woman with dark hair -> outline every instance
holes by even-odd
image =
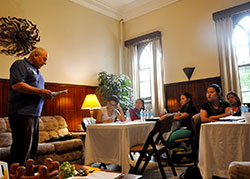
[[[241,116],[241,103],[240,99],[237,94],[233,91],[231,91],[227,93],[227,99],[231,105],[232,109],[232,115],[235,116]]]
[[[116,122],[116,120],[124,121],[126,120],[122,109],[119,105],[119,101],[117,97],[113,95],[107,99],[107,105],[100,110],[98,112],[96,120],[97,123],[105,123]]]
[[[145,109],[144,102],[145,101],[141,98],[138,98],[135,103],[135,107],[134,108],[130,108],[129,113],[130,113],[130,117],[131,121],[138,120],[140,119],[140,111]]]
[[[181,108],[179,112],[174,115],[174,120],[178,120],[181,121],[180,127],[187,127],[188,129],[192,129],[191,124],[191,117],[197,113],[197,110],[193,104],[192,97],[190,93],[186,92],[185,92],[181,94],[180,99]]]
[[[221,88],[216,84],[212,84],[208,86],[206,94],[207,101],[206,102],[202,104],[200,111],[201,119],[202,122],[214,122],[219,120],[219,118],[220,118],[232,115],[231,114],[231,105],[226,101],[222,100],[221,93]]]
[[[180,127],[181,128],[179,128],[173,132],[172,132],[167,141],[167,145],[171,148],[175,147],[174,146],[174,142],[172,142],[176,139],[188,137],[192,134],[192,130],[191,121],[192,116],[196,114],[197,112],[197,110],[193,104],[192,99],[192,97],[190,93],[189,93],[186,92],[181,94],[180,99],[181,108],[179,112],[174,115],[174,120],[179,121],[181,122]]]

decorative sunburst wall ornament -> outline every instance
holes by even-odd
[[[0,20],[0,53],[2,53],[8,55],[19,56],[17,57],[28,55],[32,49],[33,50],[35,48],[35,44],[40,41],[39,30],[38,30],[36,25],[35,25],[30,21],[25,19],[13,17],[1,17]]]

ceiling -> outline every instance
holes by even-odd
[[[87,8],[89,8],[103,14],[118,20],[124,19],[122,20],[126,21],[142,15],[148,13],[152,11],[179,1],[180,0],[71,0],[71,1],[76,3]]]

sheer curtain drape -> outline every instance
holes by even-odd
[[[152,89],[152,107],[154,111],[154,113],[158,115],[163,113],[164,111],[165,106],[164,85],[164,79],[163,81],[164,73],[164,65],[162,55],[162,51],[161,42],[160,38],[157,38],[150,42],[150,43],[152,47],[153,61],[153,68],[152,73],[153,71],[152,78],[153,76],[152,84],[153,82]]]
[[[129,76],[132,83],[132,87],[134,90],[134,98],[138,98],[139,96],[139,79],[137,71],[138,67],[138,59],[137,46],[135,45],[131,45],[126,49],[126,53],[127,57],[125,61],[125,66],[124,70],[125,74]]]
[[[154,112],[155,115],[158,115],[164,112],[165,104],[164,87],[164,83],[163,78],[164,74],[163,66],[164,68],[162,54],[161,40],[160,38],[156,38],[146,42],[150,45],[152,53],[153,59],[152,58],[153,63],[152,74],[151,73],[152,83],[152,90],[151,88],[152,94],[152,108]],[[138,58],[139,60],[137,49],[137,45],[132,45],[127,47],[126,51],[126,55],[127,57],[125,61],[125,68],[124,70],[125,74],[129,76],[132,82],[132,84],[134,91],[134,97],[137,98],[139,97],[139,85],[138,64]]]
[[[233,36],[233,22],[231,17],[227,17],[225,18],[217,19],[215,22],[216,28],[217,42],[219,58],[220,70],[221,79],[222,85],[223,95],[226,96],[227,92],[231,91],[235,91],[237,94],[241,96],[241,91],[240,87],[239,74],[237,60],[234,47],[233,46],[232,38]]]

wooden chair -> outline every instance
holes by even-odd
[[[167,161],[173,172],[174,176],[177,176],[177,174],[171,160],[167,146],[163,136],[164,133],[170,132],[172,124],[173,119],[173,115],[169,116],[164,116],[158,121],[156,123],[154,127],[149,134],[145,143],[146,144],[134,146],[129,150],[132,152],[139,152],[139,155],[140,154],[135,166],[130,169],[131,173],[137,174],[138,172],[139,167],[142,161],[144,160],[145,162],[139,174],[143,174],[143,173],[151,159],[152,155],[154,155],[156,159],[161,172],[162,177],[166,179],[166,177],[160,157],[161,154],[165,153],[167,157]],[[161,142],[161,144],[158,143]]]

